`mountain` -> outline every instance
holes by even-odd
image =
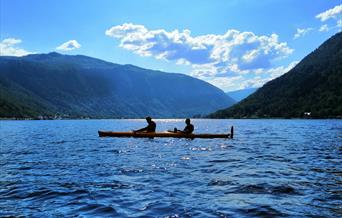
[[[224,108],[234,103],[223,91],[208,83],[182,74],[168,73],[140,68],[132,65],[120,65],[81,55],[62,55],[54,52],[47,54],[35,54],[22,57],[0,57],[0,117],[11,117],[30,118],[40,116],[53,116],[57,115],[65,117],[118,118],[135,118],[149,115],[153,117],[184,117],[207,114],[211,111]]]
[[[239,103],[227,109],[218,111],[208,116],[214,118],[227,118],[232,117],[236,118],[267,117],[301,117],[305,116],[305,112],[311,112],[306,114],[314,118],[319,118],[342,117],[342,33],[340,32],[333,36],[325,42],[317,49],[311,53],[286,74],[267,83],[250,96]]]
[[[234,91],[226,92],[227,95],[232,98],[235,102],[239,102],[247,97],[253,93],[258,89],[256,88],[249,88],[245,89],[242,89]]]

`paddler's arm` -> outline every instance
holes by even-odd
[[[193,132],[193,128],[191,128],[187,126],[186,126],[183,131],[178,131],[185,134],[191,134]]]
[[[138,130],[133,130],[134,133],[146,131],[148,128],[149,127],[146,127],[142,128]]]

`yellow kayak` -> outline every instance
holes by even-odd
[[[233,126],[232,125],[230,133],[224,134],[188,134],[180,132],[175,133],[171,132],[136,132],[138,133],[130,132],[122,132],[102,131],[98,131],[99,136],[102,137],[127,137],[146,138],[163,137],[184,138],[188,138],[192,139],[197,138],[209,138],[207,139],[216,138],[233,138],[234,130]]]

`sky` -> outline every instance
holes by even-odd
[[[342,30],[342,0],[200,0],[98,0],[33,0],[29,1],[15,0],[0,0],[0,56],[22,56],[27,54],[57,52],[70,55],[81,54],[120,64],[132,64],[145,68],[189,75],[206,81],[226,91],[255,87],[260,87],[267,82],[287,72],[302,59],[330,37]]]

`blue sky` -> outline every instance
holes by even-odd
[[[146,68],[187,74],[207,81],[227,91],[250,87],[257,87],[287,71],[328,38],[341,30],[342,26],[341,16],[342,6],[341,0],[261,0],[257,1],[245,0],[161,1],[157,0],[90,1],[86,0],[58,0],[53,1],[39,0],[26,1],[14,0],[0,0],[0,37],[1,55],[24,55],[30,53],[46,53],[55,51],[66,54],[82,54],[121,64],[132,64]]]

